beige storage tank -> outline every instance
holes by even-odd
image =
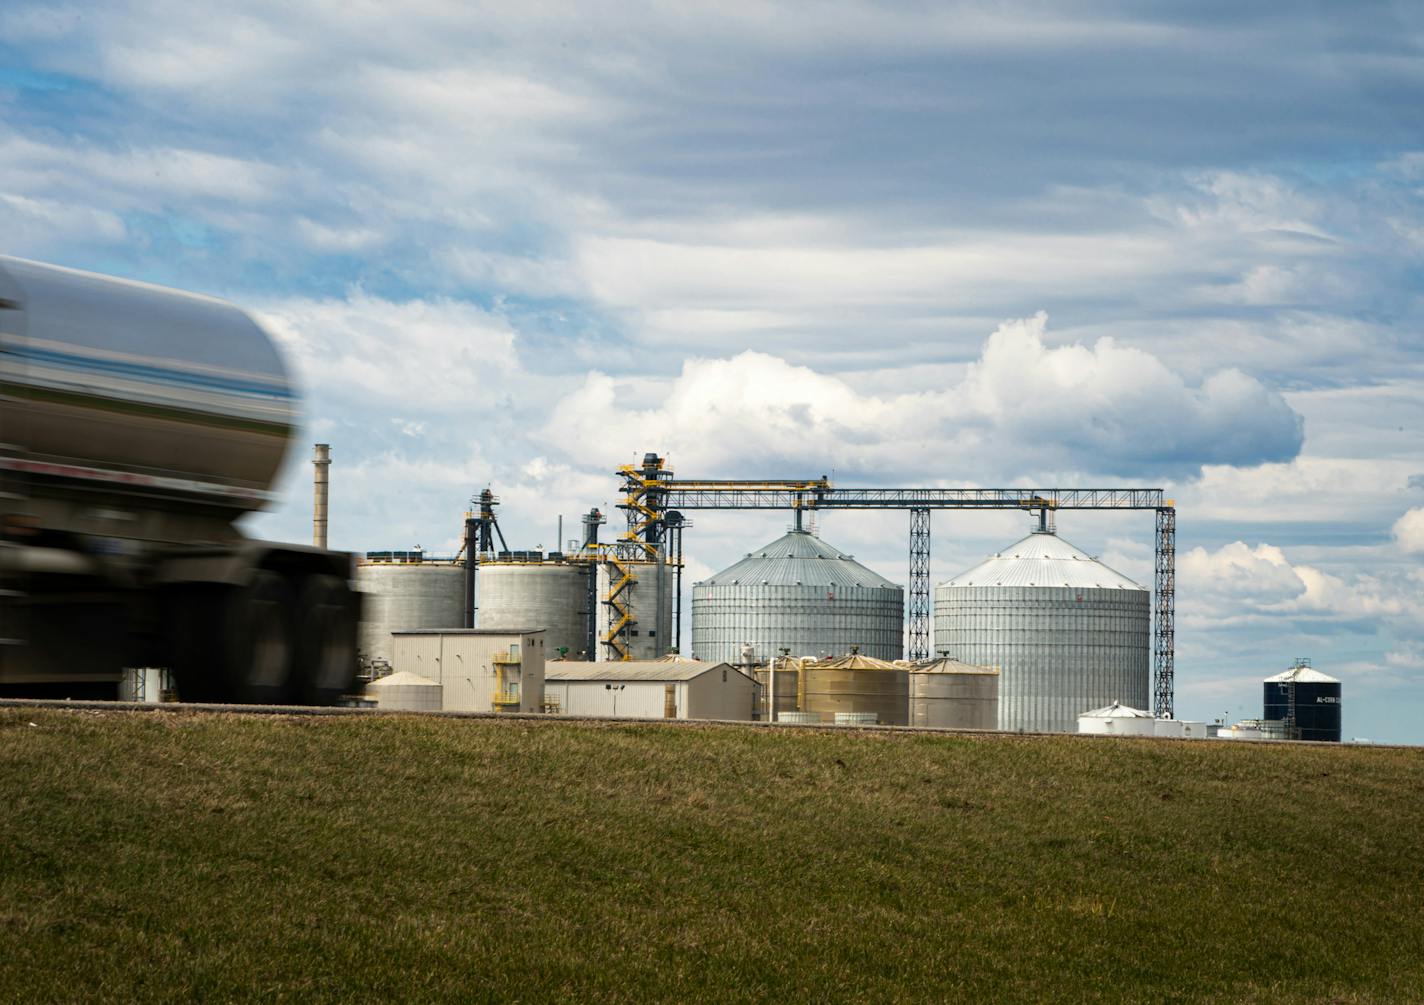
[[[358,637],[358,654],[365,665],[382,662],[393,665],[391,633],[396,631],[461,628],[464,624],[465,574],[464,563],[426,559],[420,551],[406,552],[369,552],[365,560],[358,562],[356,573],[357,588],[362,594],[362,620]]]
[[[581,660],[587,658],[589,567],[560,561],[544,561],[538,552],[522,560],[483,561],[479,564],[477,586],[477,627],[484,629],[517,629],[535,627],[544,629],[546,651],[549,659],[557,659],[561,649],[566,650],[568,659]]]
[[[948,657],[908,664],[909,678],[909,725],[947,728],[992,730],[997,728],[1000,674],[997,668],[972,665]]]
[[[796,659],[778,660],[775,676],[776,706],[776,721],[783,721],[786,714],[798,711],[800,690],[799,683],[799,669],[802,661]],[[758,667],[755,671],[755,678],[758,684],[758,721],[772,721],[768,709],[768,698],[771,686],[771,674],[767,667]]]
[[[880,725],[907,725],[909,676],[906,669],[890,662],[853,653],[838,659],[826,661],[814,660],[803,661],[802,710],[818,713],[822,722],[834,723],[837,713],[855,712],[875,714]]]
[[[375,700],[378,708],[389,710],[420,711],[438,711],[442,709],[443,686],[437,682],[411,672],[397,672],[373,681],[366,687],[366,695]]]

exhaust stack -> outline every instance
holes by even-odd
[[[313,543],[317,548],[326,549],[328,540],[328,504],[330,453],[330,444],[319,443],[315,445],[314,463],[314,498]]]

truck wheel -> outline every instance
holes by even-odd
[[[358,668],[356,646],[357,616],[352,594],[344,581],[332,575],[313,575],[306,580],[301,591],[297,671],[301,700],[310,705],[332,705],[354,688]]]
[[[165,628],[169,653],[168,662],[176,681],[179,698],[182,702],[216,703],[228,700],[227,685],[221,670],[220,615],[227,589],[209,584],[184,584],[183,588],[167,591],[165,598]]]
[[[297,640],[295,628],[295,604],[291,589],[281,575],[268,571],[259,571],[247,586],[230,591],[225,600],[221,628],[221,654],[229,700],[241,703],[268,704],[289,704],[296,696],[297,682],[294,670]]]

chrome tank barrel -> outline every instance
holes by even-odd
[[[214,496],[224,508],[252,509],[265,502],[293,434],[297,415],[294,389],[272,339],[253,319],[230,303],[164,288],[0,256],[0,463],[43,474],[95,477],[118,487],[150,480]]]

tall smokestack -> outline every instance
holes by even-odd
[[[319,443],[315,445],[314,464],[314,503],[313,542],[316,547],[326,550],[328,539],[328,499],[330,455],[330,444]]]

